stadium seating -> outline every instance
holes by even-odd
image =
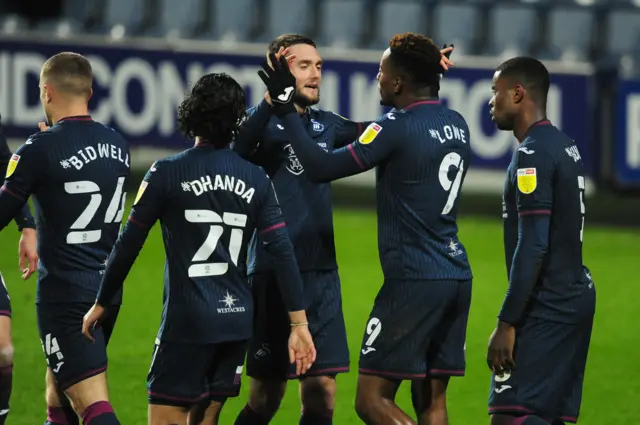
[[[63,37],[84,31],[115,37],[138,36],[196,38],[235,42],[266,42],[282,32],[299,32],[315,37],[321,46],[355,48],[384,49],[392,35],[400,32],[415,31],[430,34],[439,44],[455,43],[458,55],[469,54],[505,55],[510,54],[532,54],[542,58],[566,61],[616,61],[640,56],[640,0],[92,0],[63,0],[61,17],[33,22],[14,13],[16,3],[0,0],[0,33],[16,34],[29,28]]]

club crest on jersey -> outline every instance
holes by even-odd
[[[148,185],[148,182],[146,181],[142,181],[140,185],[133,205],[136,205],[142,196]]]
[[[517,170],[517,185],[519,190],[524,194],[531,194],[536,189],[537,185],[537,181],[536,168],[522,168]]]
[[[371,123],[365,130],[361,135],[358,140],[361,144],[365,145],[371,143],[378,135],[382,128],[383,127],[376,123]]]
[[[324,125],[321,123],[313,119],[311,121],[313,130],[317,132],[322,132],[324,129]]]
[[[6,178],[10,177],[15,171],[16,168],[21,157],[17,154],[13,154],[8,164],[5,177]]]
[[[295,152],[290,144],[289,144],[284,147],[284,149],[288,157],[289,163],[286,168],[289,172],[295,175],[299,175],[305,170],[296,155]]]

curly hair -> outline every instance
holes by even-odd
[[[313,47],[317,47],[315,41],[309,37],[304,35],[291,33],[292,34],[283,34],[279,36],[272,40],[268,47],[268,53],[276,54],[280,48],[288,48],[292,46],[300,44],[304,44],[309,45]]]
[[[431,39],[419,34],[408,32],[407,33],[397,34],[389,41],[390,57],[391,62],[397,69],[406,74],[412,83],[418,86],[428,86],[439,87],[439,77],[443,70],[440,64],[442,56],[439,49]]]
[[[224,73],[212,73],[201,77],[178,108],[178,121],[180,130],[186,137],[191,138],[199,137],[202,142],[210,143],[218,148],[227,147],[237,134],[240,126],[246,117],[246,104],[244,90],[233,78]]]

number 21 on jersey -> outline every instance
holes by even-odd
[[[210,224],[207,238],[197,251],[192,259],[193,264],[189,266],[188,273],[189,277],[217,276],[225,274],[228,270],[229,264],[226,262],[208,262],[218,245],[220,239],[224,232],[226,226],[231,226],[231,232],[228,251],[232,261],[237,266],[240,253],[242,247],[243,233],[243,229],[246,225],[247,221],[247,215],[234,213],[224,212],[222,217],[216,212],[208,210],[185,210],[185,218],[188,222],[195,223]]]

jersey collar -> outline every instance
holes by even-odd
[[[534,128],[542,126],[550,126],[552,125],[551,121],[547,119],[543,119],[534,123],[528,128],[523,137],[522,140],[523,141],[526,139]]]
[[[72,116],[61,118],[63,119],[58,120],[58,124],[64,121],[92,121],[92,119],[90,115],[79,115],[77,116]]]
[[[441,103],[439,99],[437,98],[429,98],[431,99],[427,99],[420,101],[415,102],[405,107],[404,110],[407,110],[416,106],[429,104],[432,105],[440,104]]]

